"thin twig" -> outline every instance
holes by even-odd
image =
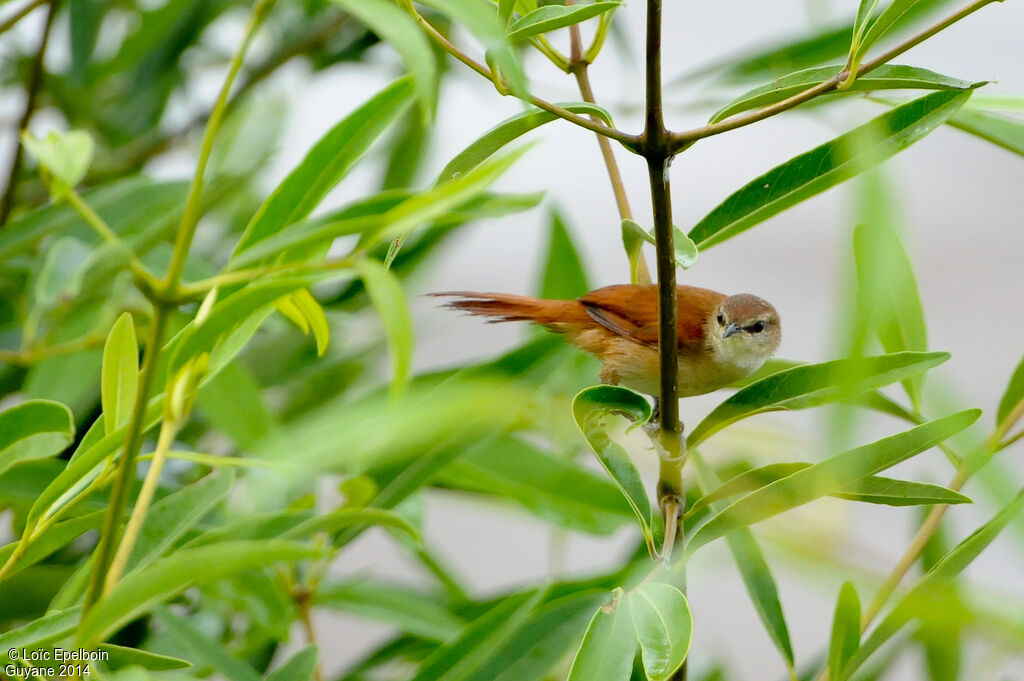
[[[21,8],[17,10],[10,16],[2,22],[0,22],[0,35],[9,30],[35,9],[49,0],[32,0]]]
[[[50,0],[39,45],[31,65],[26,86],[26,102],[15,133],[17,138],[8,174],[7,184],[0,202],[0,229],[5,225],[12,209],[17,182],[23,156],[23,150],[20,141],[20,133],[27,128],[35,111],[39,92],[42,84],[45,56],[59,0]]]
[[[557,105],[532,95],[528,95],[525,100],[533,105],[579,126],[619,142],[631,150],[637,150],[639,143],[639,136],[630,134],[586,117],[578,115]],[[446,51],[467,66],[489,80],[493,81],[495,76],[488,67],[478,62],[458,48],[425,19],[417,13],[413,16],[432,39]]]
[[[621,220],[634,219],[621,173],[611,145],[607,137],[597,133],[596,137],[611,185],[619,215]],[[583,101],[596,105],[596,101],[589,77],[589,57],[583,53],[579,24],[571,24],[570,29],[571,50],[568,69],[575,76]],[[636,275],[637,283],[647,285],[652,283],[645,259],[641,253],[638,260]],[[597,116],[591,116],[592,120],[598,121]]]
[[[781,101],[757,110],[686,131],[671,134],[671,146],[674,151],[680,151],[701,139],[739,128],[784,112],[819,96],[831,92],[850,74],[844,69],[827,80]],[[856,71],[859,77],[888,62],[948,27],[987,5],[1002,0],[977,0],[969,5],[864,64]]]

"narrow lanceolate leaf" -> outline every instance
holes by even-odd
[[[190,530],[228,494],[234,481],[234,474],[229,470],[221,470],[170,494],[154,503],[147,514],[126,569],[127,573],[143,568],[162,555]]]
[[[213,306],[208,317],[202,323],[189,326],[179,334],[174,345],[167,375],[172,378],[192,359],[202,354],[212,351],[217,342],[229,334],[262,308],[267,307],[277,299],[307,285],[309,280],[296,278],[284,278],[255,282],[236,292]]]
[[[329,342],[330,329],[324,310],[308,288],[303,288],[289,295],[274,301],[275,308],[287,317],[306,335],[312,330],[316,341],[318,356],[323,356]]]
[[[860,628],[861,610],[858,595],[852,583],[846,582],[841,587],[834,615],[830,643],[828,661],[829,677],[830,681],[837,681],[845,665],[856,652],[860,641]]]
[[[620,2],[608,2],[598,1],[590,4],[570,5],[547,5],[528,12],[513,23],[508,30],[507,37],[510,43],[520,42],[553,30],[579,23],[602,13],[616,9],[620,6]]]
[[[526,111],[509,118],[487,131],[452,159],[439,174],[437,183],[452,179],[471,170],[504,146],[525,134],[549,122],[558,119],[555,115],[537,108],[531,108]],[[559,103],[558,105],[574,113],[598,116],[609,126],[613,124],[610,113],[593,103]]]
[[[679,589],[672,585],[660,583],[647,583],[639,586],[629,593],[627,600],[630,613],[640,647],[644,668],[649,681],[666,681],[682,665],[688,653],[692,636],[693,621],[686,597]]]
[[[600,462],[626,499],[637,518],[648,546],[653,550],[654,544],[654,520],[648,495],[638,471],[623,448],[612,440],[608,433],[607,417],[616,414],[623,415],[637,423],[647,422],[651,415],[651,407],[644,396],[625,388],[610,386],[596,386],[583,390],[574,397],[572,408],[575,421]]]
[[[380,317],[388,338],[391,354],[392,380],[391,384],[392,394],[400,394],[408,383],[412,360],[413,342],[413,332],[410,312],[400,283],[395,275],[376,262],[370,259],[362,259],[354,266],[362,278],[368,294]]]
[[[425,122],[429,122],[432,117],[437,94],[437,76],[436,59],[426,36],[410,15],[388,0],[332,0],[393,47],[399,54],[415,81],[416,96]]]
[[[442,218],[478,197],[525,152],[525,147],[486,160],[464,174],[442,183],[427,191],[413,195],[398,203],[375,211],[361,209],[334,219],[302,221],[261,241],[231,261],[233,269],[248,266],[290,248],[305,247],[327,244],[337,237],[355,234],[361,235],[360,245],[370,247],[378,243],[407,235],[420,225]]]
[[[902,105],[835,139],[796,157],[760,176],[733,194],[698,223],[688,235],[702,249],[726,240],[802,201],[822,192],[891,157],[920,139],[945,122],[962,106],[969,96],[969,92],[943,91],[930,94]]]
[[[236,256],[285,227],[306,217],[361,158],[371,144],[411,103],[414,88],[411,79],[407,77],[398,80],[346,117],[320,139],[300,163],[270,195],[250,222],[234,252]]]
[[[913,6],[917,4],[918,0],[893,0],[882,12],[863,32],[856,51],[857,56],[863,55],[884,36],[894,29]]]
[[[743,579],[750,597],[765,628],[789,669],[793,671],[795,659],[788,627],[782,607],[777,584],[761,548],[750,528],[742,528],[727,535],[726,540],[735,563]],[[690,456],[694,463],[700,487],[704,489],[720,482],[717,475],[695,450]],[[723,505],[709,502],[712,511],[718,513]]]
[[[844,66],[838,65],[817,67],[796,72],[782,77],[744,93],[718,111],[711,117],[710,122],[714,123],[742,112],[767,106],[784,100],[835,76]],[[850,92],[901,89],[944,90],[969,90],[977,85],[971,82],[946,76],[926,69],[911,66],[887,64],[880,66],[866,74],[858,77],[850,88],[829,94],[838,95]]]
[[[539,288],[540,297],[550,299],[573,299],[586,293],[590,288],[578,250],[574,244],[562,215],[558,212],[551,211],[549,237],[545,263]]]
[[[525,76],[505,34],[505,27],[498,17],[493,3],[486,0],[423,0],[423,4],[448,16],[467,29],[479,39],[486,50],[488,61],[498,65],[501,74],[508,82],[512,92],[518,96],[523,97],[527,95]]]
[[[81,613],[81,607],[74,607],[61,610],[52,611],[20,627],[0,634],[0,663],[6,664],[14,662],[9,656],[12,651],[20,653],[22,649],[41,649],[47,643],[63,638],[72,632],[80,619]]]
[[[687,545],[687,551],[690,555],[703,545],[736,529],[748,526],[842,489],[853,482],[891,467],[944,441],[973,423],[981,413],[977,410],[968,410],[935,420],[899,434],[839,454],[742,497],[719,513],[700,528]]]
[[[110,670],[115,671],[127,667],[136,666],[152,671],[159,671],[190,668],[192,665],[189,661],[169,656],[157,654],[141,649],[109,644],[99,644],[98,649],[107,654],[106,663]]]
[[[258,681],[262,678],[248,663],[235,657],[219,642],[205,634],[192,621],[173,612],[168,608],[161,606],[154,609],[155,616],[164,629],[180,644],[201,660],[204,666],[209,666],[219,675],[230,681]]]
[[[1013,500],[994,517],[961,542],[931,569],[901,598],[890,612],[871,633],[844,668],[838,677],[839,681],[846,681],[887,641],[895,635],[908,623],[917,617],[926,617],[939,607],[944,596],[948,596],[949,583],[979,556],[1007,525],[1024,507],[1024,489],[1021,489]]]
[[[996,417],[996,425],[998,426],[1004,423],[1010,416],[1014,410],[1020,408],[1021,403],[1024,402],[1024,356],[1014,372],[999,404]]]
[[[893,506],[970,503],[970,499],[959,493],[939,485],[874,476],[868,476],[830,494],[835,497],[849,500]],[[687,510],[688,517],[716,502],[754,491],[810,467],[809,463],[781,463],[772,464],[742,473],[702,497]]]
[[[927,335],[923,309],[911,262],[896,233],[887,224],[879,223],[857,225],[854,234],[854,247],[858,285],[858,303],[869,325],[877,334],[885,351],[892,353],[908,350],[923,351],[927,349]],[[919,405],[923,376],[919,375],[903,382],[914,405]]]
[[[75,429],[73,416],[68,408],[59,402],[48,400],[30,400],[0,412],[0,474],[19,462],[56,456],[73,441]]]
[[[636,268],[635,260],[639,260],[640,247],[643,241],[656,246],[656,239],[653,233],[643,229],[638,223],[626,218],[622,223],[622,232],[624,245],[630,258],[631,268]],[[698,248],[688,235],[673,225],[673,247],[676,264],[683,269],[688,269],[696,263],[698,256]]]
[[[101,378],[101,400],[103,411],[105,432],[109,434],[128,422],[137,392],[138,384],[138,348],[133,321],[130,313],[126,312],[121,315],[112,328],[104,347]]]
[[[266,681],[310,681],[314,678],[319,652],[317,645],[310,645],[295,654],[266,677]]]
[[[949,353],[903,352],[873,357],[843,359],[814,365],[801,365],[772,374],[738,391],[715,408],[691,433],[687,441],[688,447],[693,447],[728,425],[752,415],[771,411],[803,409],[841,400],[847,400],[937,366],[949,358]]]
[[[510,640],[527,621],[544,596],[544,589],[530,593],[508,597],[464,629],[460,635],[447,644],[439,648],[424,661],[413,681],[465,681],[487,662],[492,654]]]
[[[489,661],[465,681],[544,681],[552,678],[551,674],[581,640],[594,610],[607,601],[607,592],[588,589],[583,591],[575,590],[571,594],[545,603],[538,607],[530,619],[503,647],[494,651]]]
[[[973,108],[964,108],[947,121],[951,126],[986,140],[1017,154],[1024,155],[1024,121]]]
[[[102,641],[109,634],[155,605],[172,598],[189,587],[229,576],[234,573],[279,562],[293,561],[321,556],[322,551],[307,545],[281,541],[229,542],[180,551],[126,577],[104,596],[92,609],[79,628],[79,639],[86,645]]]
[[[343,582],[335,582],[319,585],[313,596],[313,603],[318,606],[330,608],[347,614],[379,621],[416,636],[442,643],[458,635],[465,626],[463,621],[434,599],[404,586],[372,582],[364,578]]]
[[[612,602],[599,608],[593,617],[573,661],[567,681],[592,681],[598,679],[602,681],[626,681],[630,678],[633,661],[637,646],[637,637],[628,611],[629,607],[624,601],[627,597],[621,589],[615,589]]]

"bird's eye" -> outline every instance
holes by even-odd
[[[720,326],[724,326],[725,325],[725,321],[724,317],[722,313],[717,314],[717,322]]]
[[[763,320],[757,322],[748,329],[751,333],[759,333],[763,331],[766,325],[766,324]]]

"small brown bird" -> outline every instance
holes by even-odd
[[[625,386],[656,397],[659,393],[658,322],[658,295],[656,286],[614,285],[597,289],[575,300],[551,300],[511,294],[464,292],[448,292],[433,295],[456,297],[446,306],[476,315],[492,317],[491,322],[530,321],[565,336],[569,342],[598,358],[602,362],[601,381],[607,384]],[[748,294],[728,296],[711,290],[688,286],[678,286],[679,397],[685,397],[714,391],[754,372],[776,351],[781,339],[780,318],[773,306],[761,298]]]

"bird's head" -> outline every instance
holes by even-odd
[[[740,294],[726,297],[718,306],[709,322],[709,336],[714,350],[726,361],[753,371],[774,354],[781,340],[781,327],[779,315],[772,305],[759,297],[749,294]]]

